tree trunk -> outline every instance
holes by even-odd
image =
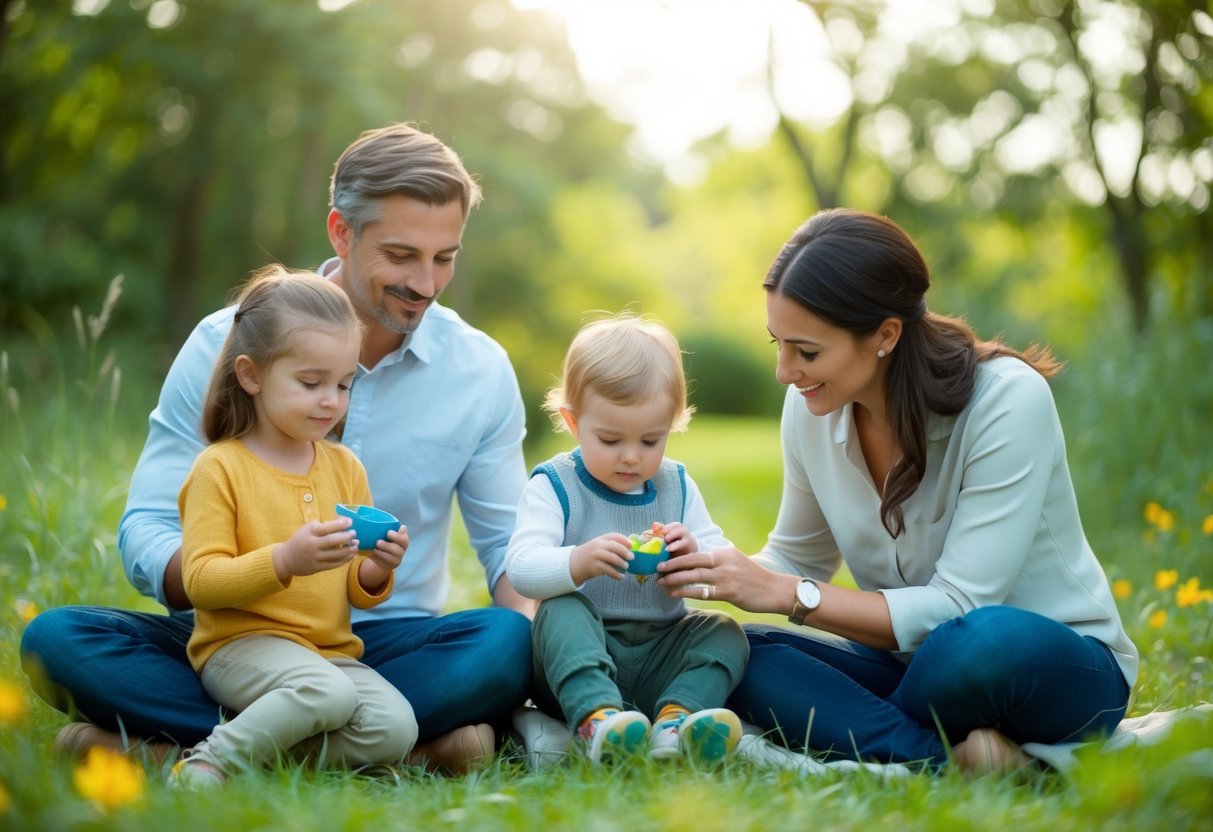
[[[1139,333],[1145,332],[1149,323],[1148,279],[1150,255],[1142,210],[1136,201],[1116,199],[1110,193],[1105,203],[1112,218],[1111,241],[1120,263],[1135,330]]]
[[[211,182],[208,170],[205,166],[197,171],[186,184],[174,227],[174,239],[167,278],[171,287],[168,315],[169,336],[175,344],[182,344],[196,323],[198,299],[202,270],[202,231],[211,192]]]

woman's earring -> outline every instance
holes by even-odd
[[[887,353],[884,349],[878,349],[877,354],[878,358],[883,358],[885,357]]]

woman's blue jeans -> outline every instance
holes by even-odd
[[[169,616],[92,606],[69,606],[47,610],[30,622],[22,636],[22,663],[37,693],[59,710],[74,709],[85,718],[105,728],[148,739],[167,740],[189,747],[206,738],[220,719],[221,709],[205,692],[185,653],[193,625],[192,616]],[[432,618],[378,619],[354,623],[353,631],[365,642],[362,662],[372,667],[399,689],[414,709],[423,742],[466,724],[507,722],[511,712],[529,696],[532,660],[529,619],[515,611],[485,607]]]
[[[1057,743],[1108,734],[1124,716],[1130,690],[1108,647],[1052,619],[1014,607],[983,607],[939,626],[919,648],[908,666],[890,653],[829,636],[813,636],[770,625],[745,625],[752,650],[746,674],[728,703],[742,718],[772,732],[789,747],[823,753],[827,758],[885,762],[921,762],[935,768],[946,762],[949,748],[977,727],[993,727],[1015,742]]]

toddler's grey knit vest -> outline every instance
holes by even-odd
[[[642,494],[619,494],[592,477],[584,465],[579,447],[570,453],[563,453],[536,467],[531,476],[543,474],[549,478],[564,511],[565,521],[564,545],[577,545],[605,533],[616,532],[626,535],[650,530],[653,522],[682,522],[686,496],[685,467],[679,463],[666,459],[653,479],[646,482]],[[686,607],[681,598],[671,598],[656,582],[658,575],[640,576],[624,574],[620,581],[604,575],[591,578],[577,590],[593,603],[603,619],[666,621],[679,619],[686,614]]]

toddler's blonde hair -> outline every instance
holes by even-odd
[[[674,408],[671,431],[685,431],[694,410],[688,403],[681,347],[675,337],[665,326],[630,313],[622,313],[585,324],[573,339],[564,360],[561,382],[546,393],[543,408],[552,419],[557,430],[567,429],[559,410],[565,406],[576,416],[584,406],[588,394],[592,392],[615,404],[630,405],[647,401],[658,395],[669,395]]]

